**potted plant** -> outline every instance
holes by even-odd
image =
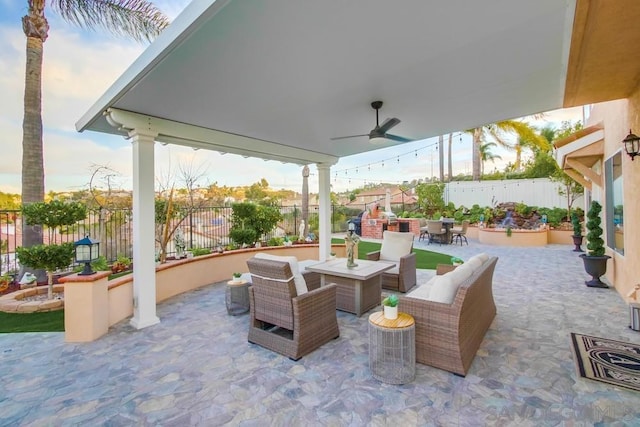
[[[383,299],[382,303],[384,316],[387,319],[397,319],[398,315],[398,307],[397,307],[399,300],[396,295],[392,294]]]
[[[464,262],[461,258],[457,257],[452,257],[451,260],[452,265],[457,266],[462,265]]]
[[[241,277],[242,273],[238,272],[234,272],[232,275],[232,282],[237,283],[241,282]]]
[[[582,240],[583,242],[582,227],[579,218],[576,212],[573,212],[571,216],[571,221],[573,229],[573,236],[572,234],[573,242],[575,247],[573,251],[576,252],[585,252],[581,248]]]
[[[596,201],[592,201],[590,208],[587,214],[588,219],[586,225],[587,231],[587,253],[580,255],[584,263],[585,271],[592,276],[592,280],[585,281],[585,284],[590,287],[607,288],[609,287],[599,279],[605,274],[607,266],[607,260],[612,257],[605,254],[604,240],[601,238],[603,231],[600,226],[601,222],[600,213],[602,209],[601,205]]]

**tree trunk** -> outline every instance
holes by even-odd
[[[24,103],[22,171],[22,204],[44,201],[44,176],[43,153],[43,134],[41,98],[43,44],[48,35],[49,26],[44,15],[45,0],[29,0],[29,6],[28,15],[22,18],[23,30],[27,38]],[[23,223],[23,238],[22,245],[28,247],[43,243],[42,230],[41,225],[27,225]]]
[[[54,279],[53,277],[54,275],[52,271],[47,271],[48,285],[48,299],[51,300],[53,299],[53,283]]]
[[[481,162],[480,149],[482,132],[482,128],[475,128],[473,131],[472,157],[472,180],[480,180],[481,174]]]
[[[447,181],[450,182],[452,178],[452,145],[453,139],[452,133],[449,134],[448,143],[448,177]]]
[[[443,135],[440,135],[439,138],[438,146],[439,154],[439,172],[440,182],[444,182],[444,139]]]
[[[301,210],[302,208],[302,218],[300,218],[304,221],[305,227],[304,232],[304,236],[307,236],[309,229],[309,222],[308,218],[309,212],[309,196],[308,183],[309,169],[307,165],[303,166],[302,177],[303,175]]]

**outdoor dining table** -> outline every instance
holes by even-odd
[[[443,218],[442,221],[443,226],[446,230],[445,238],[443,243],[450,244],[452,241],[452,237],[451,230],[455,222],[456,221],[452,218]]]

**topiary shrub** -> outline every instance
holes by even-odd
[[[573,235],[577,237],[581,237],[582,235],[582,226],[580,222],[579,218],[576,212],[573,212],[571,217],[571,221],[573,229]]]
[[[600,214],[603,207],[596,201],[592,201],[587,216],[588,219],[586,225],[588,231],[587,236],[587,256],[603,256],[605,253],[604,241],[601,236],[602,236],[603,230],[600,225],[601,221]]]

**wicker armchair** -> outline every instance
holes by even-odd
[[[416,351],[416,362],[442,369],[461,376],[466,375],[489,327],[497,313],[492,291],[492,278],[498,258],[491,257],[467,279],[459,287],[452,304],[448,304],[411,297],[411,293],[400,297],[398,309],[413,316],[415,321]],[[437,275],[444,274],[456,267],[448,265],[437,265]]]
[[[395,262],[396,266],[392,269],[387,271],[382,274],[382,288],[402,292],[406,292],[416,285],[416,254],[412,253],[414,236],[412,233],[388,231],[383,232],[383,241],[380,251],[372,252],[366,254],[366,259],[371,260],[382,260]]]
[[[291,267],[288,262],[254,258],[248,259],[247,264],[252,275],[252,285],[249,289],[250,309],[250,320],[248,341],[288,357],[293,360],[297,360],[329,341],[339,337],[339,331],[336,312],[336,285],[332,284],[322,287],[312,279],[307,285],[309,292],[298,295]]]

